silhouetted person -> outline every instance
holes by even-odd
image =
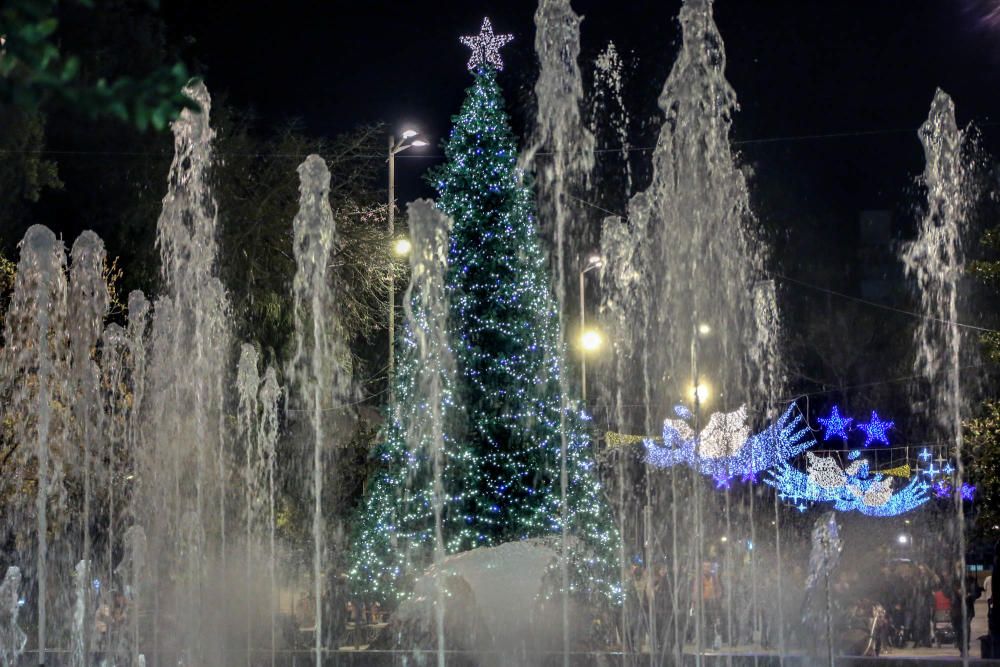
[[[966,582],[964,601],[962,595],[962,588],[959,582],[955,584],[952,596],[952,623],[956,636],[956,640],[963,656],[968,654],[971,630],[971,623],[975,613],[975,600],[980,597],[981,592],[975,579],[971,577]],[[966,611],[964,622],[962,616],[963,603]]]

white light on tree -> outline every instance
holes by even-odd
[[[467,36],[460,37],[461,43],[469,47],[472,52],[466,68],[474,71],[481,66],[490,65],[499,70],[503,70],[503,63],[499,53],[500,48],[513,39],[513,35],[509,34],[495,35],[491,24],[488,18],[484,18],[479,35]]]

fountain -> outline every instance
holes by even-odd
[[[748,186],[729,138],[737,97],[725,77],[726,55],[709,0],[685,0],[680,13],[682,46],[658,101],[664,118],[654,152],[651,183],[634,195],[621,63],[613,44],[600,55],[592,115],[609,114],[615,145],[607,154],[620,169],[627,215],[606,217],[600,231],[602,313],[615,347],[602,401],[576,404],[563,357],[571,329],[560,320],[557,340],[541,361],[537,385],[559,386],[548,416],[559,426],[550,443],[558,472],[546,527],[569,527],[571,477],[587,442],[581,425],[603,403],[608,435],[596,448],[604,495],[589,507],[613,507],[611,575],[600,616],[569,596],[579,541],[571,530],[486,544],[447,541],[446,528],[473,522],[455,510],[461,460],[449,448],[449,418],[462,411],[455,395],[457,364],[449,337],[452,219],[425,199],[407,207],[413,245],[398,372],[410,378],[386,420],[404,447],[379,454],[417,460],[430,485],[403,478],[384,523],[398,528],[404,508],[420,507],[425,542],[400,545],[396,533],[375,535],[381,546],[398,550],[392,584],[410,585],[367,655],[339,651],[341,601],[332,587],[344,562],[340,532],[328,525],[329,499],[338,482],[335,449],[348,441],[339,419],[350,410],[350,356],[337,321],[331,259],[341,243],[330,201],[331,175],[321,156],[311,155],[299,166],[299,212],[291,222],[294,257],[294,356],[287,368],[263,367],[257,346],[231,337],[228,298],[217,273],[217,212],[208,177],[212,158],[211,99],[201,83],[186,90],[201,112],[185,111],[173,125],[175,151],[157,230],[163,290],[155,299],[129,293],[127,322],[110,322],[103,242],[87,231],[67,249],[49,229],[34,225],[24,236],[0,354],[0,415],[18,443],[0,487],[6,507],[0,526],[15,558],[0,586],[0,665],[245,665],[403,663],[534,664],[615,661],[624,665],[743,664],[735,648],[743,644],[750,664],[834,664],[833,602],[841,548],[857,531],[843,518],[847,499],[829,493],[838,513],[822,514],[809,539],[808,506],[789,507],[771,486],[754,484],[762,473],[798,475],[807,483],[834,459],[813,454],[806,416],[786,401],[778,284],[765,276],[768,258],[749,204]],[[935,432],[949,442],[962,479],[962,343],[958,324],[958,285],[964,266],[961,239],[970,198],[952,101],[939,90],[920,134],[926,157],[927,209],[901,259],[921,290],[916,369],[931,385]],[[549,227],[557,312],[565,313],[581,260],[596,241],[581,208],[600,199],[591,182],[599,123],[584,123],[579,18],[567,0],[539,0],[536,46],[540,61],[537,123],[520,165],[538,173],[539,215]],[[282,541],[282,469],[306,519],[295,546]],[[956,561],[965,569],[964,503],[958,486],[950,490]],[[870,508],[891,485],[878,478],[853,501]],[[771,457],[819,461],[809,475]],[[795,631],[803,616],[813,626],[814,652]],[[295,584],[310,589],[293,609],[287,594]],[[844,489],[858,463],[834,469]]]
[[[962,238],[967,223],[966,219],[972,199],[969,176],[962,152],[964,137],[956,124],[954,104],[945,92],[938,89],[931,104],[929,116],[918,132],[927,159],[922,181],[927,193],[926,208],[918,229],[918,237],[904,248],[901,256],[907,275],[916,279],[923,317],[914,334],[917,351],[914,367],[918,374],[927,379],[931,394],[929,408],[938,418],[930,427],[947,442],[954,443],[950,453],[956,462],[958,480],[964,479],[962,412],[963,408],[963,384],[960,379],[962,363],[962,338],[959,326],[959,283],[965,271]],[[967,595],[964,500],[959,484],[954,484],[950,494],[954,509],[954,523],[947,528],[953,537],[962,599]],[[962,624],[967,624],[968,609],[962,604]],[[968,655],[963,652],[963,664],[968,664]]]
[[[681,402],[692,406],[694,430],[699,431],[705,403],[711,399],[714,410],[733,410],[748,402],[752,414],[773,416],[767,398],[776,396],[780,386],[768,386],[769,394],[759,393],[754,385],[773,359],[764,333],[774,330],[774,322],[760,317],[765,310],[752,295],[764,267],[764,256],[756,239],[745,178],[738,167],[730,145],[729,130],[737,106],[735,94],[724,75],[725,54],[709,0],[689,0],[681,9],[682,46],[658,101],[665,118],[653,156],[652,184],[629,201],[627,220],[607,218],[602,232],[604,311],[614,327],[618,429],[657,433],[668,406]],[[642,520],[626,528],[630,541],[641,549],[646,572],[669,562],[671,627],[657,628],[657,592],[648,594],[646,608],[636,605],[628,615],[646,625],[641,633],[651,655],[669,656],[679,662],[689,620],[693,625],[694,651],[697,657],[722,628],[704,628],[706,612],[701,567],[686,564],[714,560],[705,543],[713,531],[730,536],[734,513],[744,516],[744,502],[752,525],[754,491],[724,490],[721,508],[701,478],[670,469],[668,478],[640,470],[645,497],[620,499],[620,512],[638,502],[644,507]],[[734,565],[726,548],[722,588],[732,594]],[[726,599],[724,628],[728,638],[734,634],[733,605]],[[670,513],[665,529],[656,525],[660,509]],[[625,405],[645,405],[641,415],[626,409]],[[715,608],[707,610],[716,626],[721,625]],[[628,466],[625,455],[618,455],[618,466]],[[692,618],[683,613],[691,604],[696,611]],[[708,516],[722,516],[722,526]],[[627,484],[622,468],[619,484]]]
[[[293,287],[296,340],[295,355],[288,370],[289,380],[296,388],[308,421],[313,454],[311,467],[313,596],[314,600],[314,659],[317,666],[321,663],[324,646],[322,637],[323,621],[324,565],[328,556],[325,550],[323,510],[324,448],[328,446],[326,440],[327,414],[332,404],[338,403],[346,397],[346,376],[340,365],[345,357],[335,323],[330,321],[330,310],[333,300],[330,281],[327,273],[331,252],[336,242],[336,228],[329,202],[330,174],[322,158],[312,154],[298,168],[300,179],[300,208],[293,222],[294,250],[297,266]]]

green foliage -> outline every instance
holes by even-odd
[[[1000,523],[1000,401],[988,400],[982,404],[978,415],[964,424],[965,450],[969,482],[976,486],[976,512],[975,527],[977,536],[992,542],[1000,537],[1000,531],[997,527]]]
[[[8,259],[0,251],[0,322],[4,322],[7,309],[13,289],[16,276],[16,264]]]
[[[110,117],[130,123],[142,131],[150,127],[163,130],[182,108],[195,108],[194,103],[180,92],[190,75],[182,62],[160,67],[140,76],[119,76],[113,79],[99,78],[92,82],[83,81],[81,60],[78,56],[63,54],[56,34],[60,24],[56,15],[59,8],[58,0],[7,0],[0,11],[0,35],[4,35],[4,45],[0,57],[0,101],[28,110],[38,109],[42,104],[53,98],[91,118]],[[95,4],[89,0],[77,0],[77,4],[92,9]]]
[[[266,362],[282,369],[289,358],[293,332],[291,285],[296,269],[292,248],[291,223],[299,204],[297,164],[314,152],[324,157],[331,172],[330,204],[335,216],[338,244],[333,255],[334,317],[349,342],[358,343],[348,366],[358,369],[364,341],[385,326],[388,285],[402,275],[402,265],[392,259],[386,233],[386,211],[380,187],[383,163],[368,156],[381,153],[385,131],[381,125],[366,125],[329,140],[307,136],[297,124],[289,123],[270,136],[259,132],[252,117],[218,104],[213,123],[217,133],[212,185],[219,207],[221,276],[231,295],[237,339],[258,341]]]
[[[1000,394],[995,373],[988,373],[983,379],[983,386],[988,398],[979,405],[973,418],[963,424],[963,433],[965,446],[964,457],[968,481],[976,486],[973,537],[991,542],[1000,537],[1000,460]],[[987,315],[986,325],[996,327],[997,301],[1000,297],[1000,226],[992,226],[981,235],[979,246],[974,248],[975,258],[969,262],[968,271],[983,287],[977,297]],[[980,197],[972,214],[974,223],[994,224],[997,217],[997,200],[993,197]],[[994,365],[1000,363],[1000,333],[986,331],[980,337],[980,348],[985,359]],[[976,172],[978,191],[989,192],[1000,182],[1000,165],[992,163]]]
[[[617,598],[616,548],[618,538],[594,474],[592,454],[581,417],[572,411],[562,414],[560,383],[563,350],[558,346],[558,312],[551,292],[533,209],[533,195],[517,166],[517,150],[493,69],[480,69],[457,117],[445,151],[449,161],[431,176],[439,194],[438,207],[453,218],[447,276],[450,340],[457,368],[456,385],[446,398],[444,542],[449,553],[529,538],[556,536],[563,530],[560,502],[560,460],[562,421],[565,425],[568,479],[566,531],[572,535],[572,587],[577,592]],[[413,332],[403,331],[393,417],[377,456],[380,466],[362,511],[352,573],[357,590],[379,599],[405,597],[409,577],[429,565],[433,543],[432,483],[426,451],[408,452],[406,434],[411,421],[427,408],[415,391],[414,377],[418,369]]]

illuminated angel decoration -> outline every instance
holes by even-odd
[[[643,440],[648,464],[663,468],[685,464],[718,481],[727,481],[738,476],[746,480],[751,480],[778,462],[797,456],[814,445],[815,441],[808,426],[792,403],[777,421],[758,434],[751,435],[745,405],[731,413],[713,413],[701,433],[697,434],[688,422],[694,417],[685,406],[674,407],[678,418],[664,420],[662,445],[649,438]]]
[[[834,509],[841,512],[854,511],[870,516],[885,517],[896,516],[912,510],[928,501],[930,485],[919,476],[914,477],[902,489],[893,490],[893,479],[879,472],[872,473],[865,459],[854,460],[847,468],[842,468],[835,457],[818,457],[809,451],[807,455],[807,471],[803,472],[790,465],[787,460],[779,462],[764,481],[777,489],[781,498],[799,502],[833,503]]]

